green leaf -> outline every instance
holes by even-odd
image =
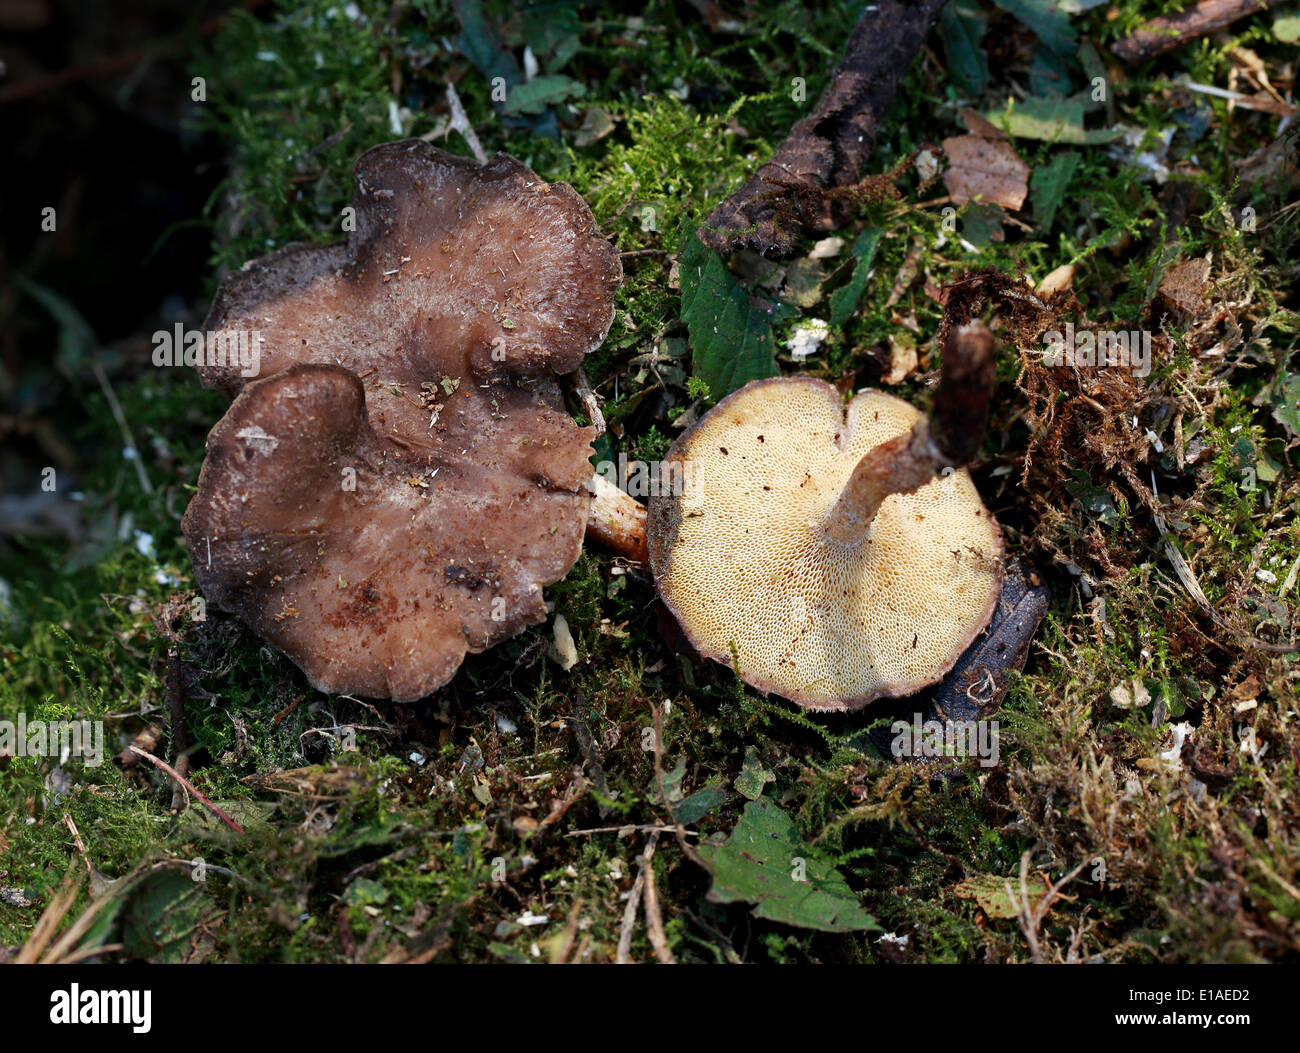
[[[987,248],[1001,239],[1003,221],[1005,214],[998,204],[970,204],[962,215],[961,228],[962,238],[978,248]]]
[[[526,114],[531,115],[541,114],[547,107],[585,95],[585,86],[565,75],[554,74],[539,76],[528,82],[509,88],[503,112],[508,115]]]
[[[1029,98],[1021,101],[1010,100],[1005,108],[984,115],[992,124],[1016,138],[1076,144],[1091,144],[1108,142],[1120,137],[1121,132],[1107,129],[1089,130],[1083,127],[1084,106],[1081,101],[1059,98]]]
[[[672,809],[673,817],[676,822],[685,825],[693,824],[713,810],[726,802],[730,796],[726,789],[718,780],[709,784],[687,797]]]
[[[830,299],[831,313],[831,323],[836,326],[842,326],[851,318],[871,275],[875,255],[884,232],[877,228],[869,228],[856,239],[852,251],[856,261],[853,273],[848,283],[833,292]]]
[[[1280,41],[1286,43],[1295,43],[1300,42],[1300,13],[1279,16],[1273,23],[1273,31],[1276,38]]]
[[[97,344],[97,339],[90,325],[72,301],[51,289],[27,280],[20,275],[16,275],[15,279],[18,286],[35,300],[51,315],[58,327],[56,363],[61,372],[67,377],[74,378],[89,360]]]
[[[966,879],[952,888],[957,897],[975,900],[988,917],[996,919],[1009,919],[1019,916],[1020,905],[1007,894],[1007,884],[1011,886],[1013,896],[1020,897],[1019,877],[1006,878],[995,875],[980,874]],[[1025,890],[1031,898],[1031,905],[1049,892],[1047,884],[1040,876],[1036,875],[1026,880]]]
[[[730,797],[721,778],[716,777],[702,788],[688,796],[683,787],[686,771],[686,761],[680,758],[675,766],[663,774],[663,803],[668,807],[677,823],[690,824],[698,821],[715,808],[725,803]],[[651,775],[645,790],[654,798],[660,797],[658,775]]]
[[[123,923],[123,943],[126,956],[156,963],[174,963],[182,961],[189,949],[192,936],[207,906],[203,892],[203,884],[192,880],[189,874],[167,869],[148,876],[134,893],[127,908]]]
[[[1069,151],[1056,155],[1050,164],[1036,168],[1030,179],[1031,195],[1034,216],[1039,230],[1044,233],[1050,231],[1056,212],[1063,201],[1081,161],[1081,154]]]
[[[789,925],[826,932],[846,932],[879,929],[875,919],[862,908],[857,897],[834,866],[801,840],[791,819],[772,801],[762,798],[746,805],[744,812],[727,842],[720,846],[701,845],[699,852],[714,876],[708,899],[719,904],[740,901],[755,903],[754,915]]]
[[[456,39],[457,48],[490,80],[500,75],[508,85],[517,82],[520,78],[518,69],[513,59],[503,48],[497,32],[480,0],[463,0],[457,7],[457,14],[461,22],[462,32]]]
[[[1300,435],[1300,374],[1288,374],[1274,389],[1272,401],[1274,419],[1284,426],[1291,435]]]
[[[1062,8],[1058,0],[993,0],[996,5],[1014,16],[1035,32],[1040,43],[1046,48],[1058,54],[1072,53],[1076,45],[1076,35],[1069,23],[1068,14]]]
[[[1072,473],[1072,478],[1065,482],[1066,489],[1082,503],[1085,509],[1101,523],[1109,525],[1117,521],[1118,514],[1112,495],[1105,488],[1094,485],[1091,478],[1085,471],[1075,469]]]
[[[772,324],[793,316],[793,310],[754,297],[726,268],[718,254],[705,247],[692,232],[683,247],[680,258],[682,294],[682,318],[691,337],[694,374],[706,382],[713,397],[719,398],[753,380],[777,375]]]
[[[345,891],[343,899],[346,903],[356,906],[363,906],[370,905],[381,906],[387,902],[390,897],[390,891],[379,882],[369,878],[361,877],[353,881]]]
[[[1073,60],[1062,54],[1041,46],[1035,52],[1030,66],[1029,89],[1033,96],[1064,96],[1070,93]]]
[[[979,43],[987,29],[987,18],[974,0],[956,0],[942,9],[940,20],[950,76],[962,92],[971,96],[982,95],[990,76],[987,59]]]
[[[760,799],[766,783],[775,781],[776,775],[764,767],[754,747],[750,745],[747,749],[741,772],[734,782],[735,789],[751,801]]]

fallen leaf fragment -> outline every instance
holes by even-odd
[[[954,203],[960,205],[972,201],[995,203],[1012,210],[1020,210],[1028,193],[1029,166],[1022,161],[1007,142],[987,139],[976,135],[965,135],[944,140],[943,148],[951,164],[944,174],[944,182]]]

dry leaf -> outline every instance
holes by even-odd
[[[914,342],[902,340],[891,334],[889,340],[891,363],[889,373],[880,379],[883,384],[893,386],[901,383],[915,371],[918,365],[918,354]]]
[[[944,182],[954,203],[958,205],[971,201],[997,204],[1012,210],[1020,210],[1028,193],[1029,166],[1022,161],[1007,142],[988,139],[975,135],[965,135],[944,140],[943,148],[951,164],[944,174]]]
[[[961,112],[961,117],[969,132],[984,139],[993,140],[1005,140],[1009,138],[1006,132],[994,125],[972,108],[966,107]]]
[[[1203,293],[1212,268],[1209,256],[1181,261],[1170,268],[1159,285],[1159,295],[1174,309],[1190,317],[1198,316],[1204,305]]]

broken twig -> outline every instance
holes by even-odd
[[[1149,59],[1184,45],[1190,41],[1243,18],[1279,5],[1282,0],[1201,0],[1199,4],[1178,13],[1153,19],[1131,34],[1116,41],[1112,48],[1114,54],[1127,63],[1135,63]]]
[[[170,766],[157,757],[143,750],[133,744],[130,749],[152,763],[178,782],[215,816],[236,833],[244,833],[243,827],[198,790],[186,779]]]
[[[747,182],[712,212],[698,233],[703,244],[727,254],[745,247],[784,255],[792,252],[800,221],[817,228],[835,226],[834,205],[823,202],[822,216],[802,216],[795,222],[783,215],[781,194],[773,194],[773,187],[791,183],[819,189],[849,186],[858,182],[862,167],[872,152],[878,128],[893,101],[897,88],[945,0],[883,0],[869,7],[852,32],[844,55],[829,85],[810,115],[796,124],[770,161],[760,167]]]

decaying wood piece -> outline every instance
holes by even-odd
[[[1112,47],[1113,53],[1125,62],[1134,63],[1146,60],[1174,49],[1190,41],[1248,16],[1280,5],[1281,0],[1202,0],[1198,4],[1178,13],[1153,19],[1128,36],[1120,39]]]
[[[793,249],[798,223],[783,217],[775,180],[822,188],[842,187],[856,183],[873,148],[878,128],[893,100],[899,84],[945,0],[883,0],[871,6],[854,28],[843,59],[813,112],[797,124],[769,162],[760,167],[747,182],[713,211],[698,233],[705,245],[726,254],[748,246],[764,253],[789,254]],[[827,202],[820,216],[799,217],[814,229],[829,229],[838,223],[833,206]]]
[[[1051,593],[1027,562],[1012,556],[1008,561],[998,605],[989,624],[938,685],[900,703],[893,715],[909,723],[914,719],[922,723],[936,721],[941,725],[986,719],[997,712],[1009,686],[1011,674],[1023,670],[1035,634],[1046,613]],[[871,741],[884,756],[891,757],[893,732],[889,723],[882,722],[870,732]]]
[[[646,534],[647,512],[645,507],[602,475],[594,474],[590,484],[592,499],[585,536],[594,539],[617,553],[637,562],[644,563],[648,561]]]

